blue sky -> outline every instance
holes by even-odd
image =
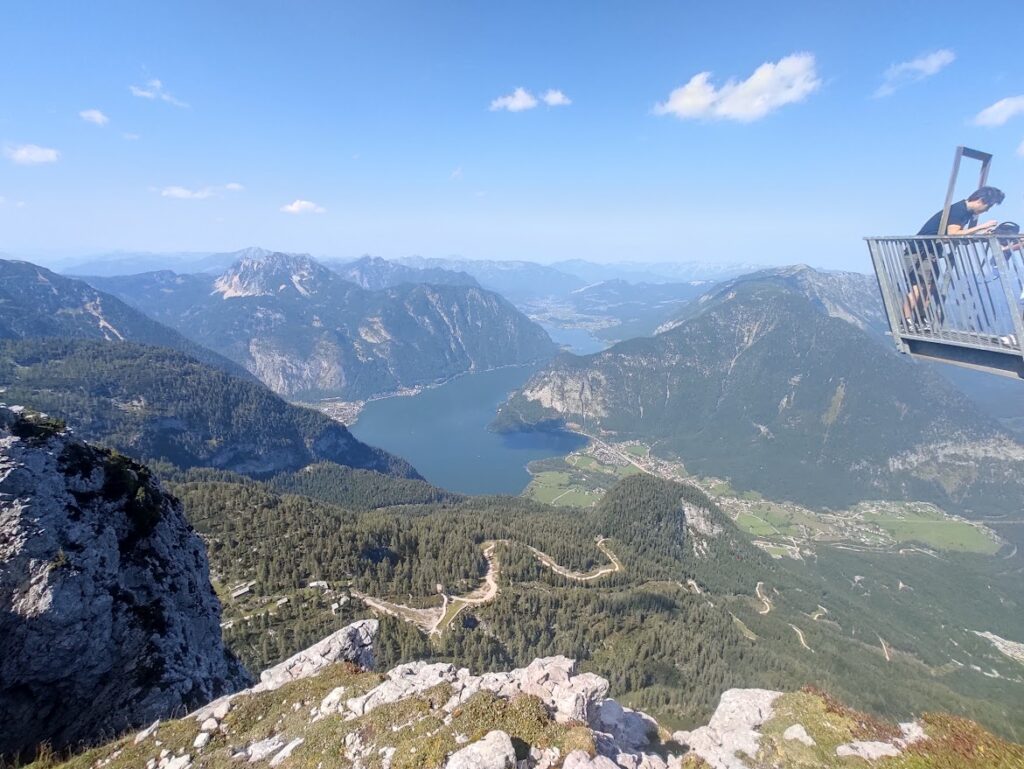
[[[1000,35],[1024,27],[1021,3],[856,2],[702,3],[680,2],[371,2],[9,2],[0,11],[0,251],[41,260],[113,250],[185,251],[230,250],[250,245],[333,256],[462,256],[472,258],[806,262],[822,267],[869,269],[863,235],[912,232],[941,205],[953,151],[959,143],[996,153],[992,182],[1009,193],[997,216],[1024,222],[1024,57]]]

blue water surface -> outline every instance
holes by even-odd
[[[524,385],[537,367],[523,366],[465,375],[414,396],[388,398],[368,403],[350,430],[358,439],[406,458],[431,483],[453,491],[471,494],[520,494],[531,479],[525,465],[534,460],[565,455],[585,445],[586,439],[568,432],[492,433],[487,427],[510,392]]]

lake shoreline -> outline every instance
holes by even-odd
[[[357,439],[405,458],[431,483],[458,493],[520,495],[532,478],[526,466],[533,460],[565,455],[585,444],[586,438],[570,432],[510,435],[498,433],[488,429],[499,407],[511,393],[522,386],[544,362],[537,362],[464,373],[445,382],[423,387],[414,395],[382,397],[364,402],[358,420],[348,425]]]

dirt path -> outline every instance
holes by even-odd
[[[790,627],[795,631],[798,636],[799,640],[801,644],[804,648],[813,652],[813,649],[807,645],[804,634],[801,629],[794,625],[790,624]]]
[[[828,615],[829,613],[827,609],[819,604],[816,611],[809,617],[814,621],[818,621],[822,617]]]
[[[884,654],[885,658],[887,662],[891,662],[891,657],[888,646],[884,639],[880,636],[881,635],[877,636]]]
[[[570,570],[557,564],[552,557],[535,548],[528,546],[528,548],[540,562],[561,576],[577,581],[590,581],[610,574],[619,572],[623,570],[622,564],[617,557],[606,545],[607,539],[601,538],[596,542],[596,546],[611,562],[611,566],[598,568],[586,573]]]
[[[494,540],[482,543],[483,553],[488,565],[487,571],[478,587],[464,596],[451,596],[442,592],[442,606],[428,609],[418,609],[371,597],[357,590],[351,590],[352,595],[371,608],[415,625],[429,636],[439,635],[447,629],[463,609],[469,606],[487,604],[494,600],[500,592],[498,581],[501,567],[496,550],[498,544],[511,544],[511,540]],[[576,572],[560,565],[550,556],[536,548],[527,546],[539,562],[561,576],[577,581],[589,581],[624,570],[620,561],[607,545],[607,539],[602,537],[596,541],[596,546],[610,561],[612,565],[595,569],[587,573]]]
[[[443,617],[444,607],[438,607],[426,609],[419,609],[374,598],[354,589],[350,590],[352,596],[362,601],[371,608],[415,625],[425,632],[430,632]]]
[[[756,591],[757,598],[763,602],[763,608],[758,610],[759,614],[766,615],[771,612],[773,606],[772,602],[763,591],[764,583],[759,581],[756,586]]]

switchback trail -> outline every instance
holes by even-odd
[[[466,606],[486,604],[494,600],[499,593],[500,562],[496,550],[498,544],[511,544],[511,540],[493,540],[482,543],[483,553],[488,565],[487,571],[477,588],[464,596],[450,596],[442,592],[442,606],[424,609],[410,607],[369,596],[355,589],[351,590],[352,595],[373,609],[413,624],[428,635],[440,635]],[[597,538],[596,546],[611,562],[609,566],[596,568],[586,573],[578,572],[561,566],[549,555],[531,546],[526,546],[540,563],[565,578],[582,582],[591,581],[625,569],[613,551],[608,547],[606,537]]]
[[[530,546],[528,548],[540,562],[561,576],[577,581],[590,581],[614,573],[622,571],[623,567],[617,557],[606,545],[607,539],[602,537],[596,542],[596,546],[611,562],[610,566],[598,568],[586,573],[570,570],[557,564],[551,557],[539,550]]]
[[[795,631],[798,636],[799,640],[801,644],[804,648],[813,652],[813,649],[810,648],[806,642],[805,637],[801,629],[794,625],[790,623],[790,627]]]
[[[759,581],[756,586],[755,591],[758,599],[763,602],[763,608],[758,610],[759,614],[765,615],[771,612],[772,608],[772,602],[763,591],[764,583]]]

